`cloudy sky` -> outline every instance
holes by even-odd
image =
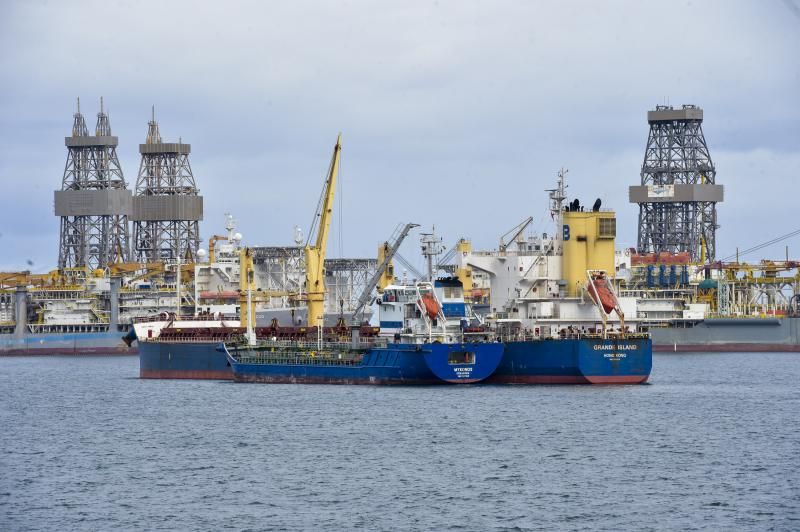
[[[53,190],[60,188],[76,96],[92,130],[103,95],[120,145],[118,152],[130,189],[134,185],[152,104],[164,138],[192,143],[192,169],[205,200],[204,237],[222,230],[224,212],[233,212],[249,245],[291,245],[294,226],[309,227],[337,132],[344,133],[341,185],[331,243],[331,256],[370,256],[400,221],[435,227],[447,243],[466,235],[480,248],[496,247],[498,236],[531,214],[537,232],[552,232],[544,196],[560,167],[569,168],[569,192],[589,204],[597,197],[618,211],[618,245],[635,245],[638,208],[627,203],[627,186],[638,183],[648,129],[645,112],[659,104],[697,104],[705,110],[704,131],[727,199],[719,207],[718,256],[797,230],[800,166],[800,3],[796,0],[749,2],[447,2],[159,2],[135,1],[69,2],[0,1],[0,180],[0,269],[50,270],[57,262],[59,224],[53,213]],[[800,236],[767,250],[766,255],[783,256],[785,243],[794,257],[800,257]],[[403,254],[421,266],[415,246],[408,245]]]

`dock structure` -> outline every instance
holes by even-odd
[[[127,188],[122,169],[117,156],[118,137],[112,135],[109,117],[105,111],[102,97],[94,135],[90,135],[78,100],[71,135],[64,138],[68,151],[61,189],[54,192],[55,215],[60,217],[60,232],[58,262],[58,268],[88,267],[94,269],[103,268],[112,263],[129,261],[130,251],[128,219],[132,209],[132,193]]]
[[[153,111],[145,143],[139,145],[141,160],[133,201],[133,210],[135,257],[139,262],[168,262],[180,260],[191,262],[196,260],[200,240],[199,222],[203,217],[203,199],[196,185],[189,161],[191,145],[181,142],[163,142]]]
[[[716,203],[723,201],[723,186],[715,183],[716,171],[702,130],[703,110],[695,105],[683,105],[681,109],[661,105],[648,112],[649,134],[640,176],[640,185],[629,187],[629,201],[639,205],[638,250],[639,254],[688,252],[693,262],[709,262],[715,260],[716,250],[715,241],[717,225]]]

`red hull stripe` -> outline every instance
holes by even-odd
[[[607,384],[641,384],[647,381],[650,375],[626,375],[624,376],[586,376],[587,380],[592,384],[598,384],[602,385]]]
[[[104,348],[80,348],[76,349],[64,348],[41,348],[19,349],[13,349],[0,351],[0,356],[28,356],[51,355],[111,355],[138,355],[138,348]]]
[[[366,379],[336,379],[320,377],[278,377],[274,376],[264,377],[258,377],[238,376],[233,379],[237,382],[248,383],[283,384],[334,384],[357,385],[441,385],[445,382],[441,380],[402,380],[404,381],[379,379],[372,380]]]
[[[725,343],[723,344],[653,344],[653,352],[800,352],[800,344],[757,343]]]
[[[572,376],[550,375],[516,375],[514,376],[490,377],[487,382],[502,384],[640,384],[646,382],[649,376],[645,375],[603,376]]]
[[[201,380],[205,379],[210,380],[232,380],[234,375],[229,371],[207,370],[196,370],[192,371],[180,370],[148,370],[140,369],[140,378],[145,379],[196,379]]]

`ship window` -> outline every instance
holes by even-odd
[[[475,363],[475,352],[451,351],[448,356],[448,364],[453,365],[471,365]]]
[[[616,218],[598,218],[598,238],[615,238],[616,234]]]

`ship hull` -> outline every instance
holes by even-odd
[[[86,332],[82,333],[46,333],[28,334],[22,337],[16,337],[12,335],[0,335],[0,356],[62,355],[133,355],[137,354],[137,348],[127,346],[122,339],[123,332]]]
[[[386,347],[369,349],[358,363],[343,364],[335,362],[307,363],[264,363],[240,362],[234,357],[229,357],[235,382],[266,383],[376,385],[431,385],[448,383],[467,384],[480,382],[493,373],[503,358],[503,345],[498,343],[465,343],[461,344],[391,344]],[[469,353],[473,356],[472,363],[452,363],[453,353],[458,354]],[[309,360],[306,356],[300,360]]]
[[[704,320],[697,323],[675,324],[669,327],[652,328],[650,332],[653,340],[653,350],[659,352],[800,352],[800,318],[718,318]]]
[[[219,343],[199,342],[171,342],[143,341],[139,343],[140,378],[149,379],[193,379],[232,380],[233,376],[224,351],[218,350]]]
[[[509,342],[505,344],[505,356],[495,372],[486,382],[501,384],[642,384],[648,380],[652,367],[652,345],[650,340],[642,338],[619,340],[583,339],[553,339],[519,342]]]
[[[430,367],[438,368],[436,361],[426,361],[424,354],[411,349],[386,352],[378,350],[363,366],[329,367],[323,370],[302,365],[241,365],[237,376],[233,371],[224,351],[215,343],[200,343],[141,342],[139,350],[140,378],[169,379],[233,379],[240,382],[287,383],[390,384],[433,384],[445,382],[442,377],[448,369],[442,356],[438,357],[439,377]],[[647,381],[652,367],[652,344],[646,339],[625,340],[622,345],[607,341],[591,339],[561,339],[530,342],[511,342],[504,344],[477,344],[483,346],[492,346],[492,357],[501,356],[493,369],[490,364],[483,365],[480,373],[458,380],[462,382],[482,382],[500,384],[640,384]]]

